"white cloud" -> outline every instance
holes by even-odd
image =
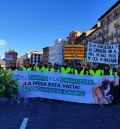
[[[5,45],[6,44],[6,40],[4,40],[0,39],[0,45]]]

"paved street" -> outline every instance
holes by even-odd
[[[33,102],[19,104],[7,103],[0,103],[0,129],[20,129],[21,124],[24,118],[28,118],[28,121],[25,129],[120,129],[120,106],[106,106],[92,105],[82,104],[72,103],[57,101],[48,102],[46,101],[43,102],[37,101]]]

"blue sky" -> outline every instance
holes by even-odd
[[[53,41],[57,38],[65,38],[67,37],[69,32],[73,30],[78,30],[82,32],[87,30],[97,23],[98,18],[114,4],[117,0],[0,0],[0,52],[0,56],[4,56],[4,52],[10,48],[11,49],[15,49],[19,54],[19,56],[24,55],[26,52],[34,50],[42,50],[43,47],[49,46],[55,42]]]

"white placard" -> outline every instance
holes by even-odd
[[[87,48],[87,62],[99,63],[110,64],[118,64],[118,55],[119,51],[118,48],[118,44],[111,44],[113,45],[105,44],[100,44],[89,42]]]

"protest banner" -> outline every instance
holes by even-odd
[[[113,98],[111,90],[111,86],[113,89],[113,87],[118,86],[118,78],[115,76],[100,76],[80,75],[75,75],[64,73],[45,72],[29,71],[30,72],[22,71],[14,71],[13,74],[14,74],[12,77],[13,80],[17,80],[19,85],[18,89],[19,91],[19,95],[20,97],[29,98],[40,97],[58,100],[81,103],[96,104],[108,104],[112,102],[114,98]]]
[[[65,45],[64,48],[64,59],[67,60],[72,60],[70,59],[75,60],[73,59],[78,60],[83,60],[84,58],[84,45]]]
[[[118,48],[118,44],[111,44],[113,45],[107,44],[100,44],[89,42],[87,48],[87,60],[88,62],[97,63],[112,64],[116,64],[117,66],[118,62],[118,55],[119,51]]]

